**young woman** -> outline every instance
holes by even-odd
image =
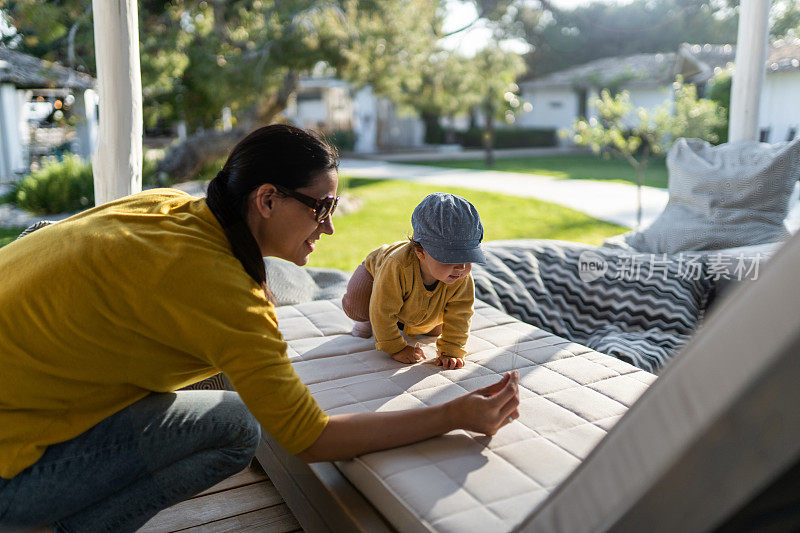
[[[174,190],[147,191],[100,206],[33,233],[0,249],[0,482],[0,532],[51,524],[56,530],[135,530],[160,510],[188,498],[245,467],[253,457],[262,427],[290,452],[307,461],[337,460],[418,441],[459,428],[491,435],[518,415],[517,375],[508,375],[496,384],[441,405],[406,411],[326,416],[291,367],[265,281],[263,256],[276,256],[303,266],[321,235],[334,233],[331,217],[337,202],[337,153],[316,135],[289,126],[273,125],[254,131],[234,148],[223,168],[209,185],[207,199],[196,199]],[[221,371],[226,373],[237,392],[173,391]]]

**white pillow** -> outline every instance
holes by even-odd
[[[772,144],[754,142],[731,143],[715,146],[699,139],[679,139],[667,155],[667,165],[669,172],[669,202],[659,217],[647,228],[625,234],[623,238],[628,245],[639,251],[653,253],[675,253],[694,250],[714,250],[780,241],[790,236],[783,222],[787,215],[792,192],[800,176],[800,136],[792,142]]]

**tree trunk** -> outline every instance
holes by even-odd
[[[187,181],[195,177],[204,165],[226,156],[238,140],[248,133],[250,128],[238,127],[227,131],[208,130],[188,136],[184,141],[170,147],[165,156],[157,165],[156,176],[166,174],[176,181]]]
[[[256,127],[269,124],[285,109],[291,96],[297,91],[299,84],[299,75],[291,70],[284,78],[281,88],[271,97],[260,103],[241,120],[239,126],[226,131],[205,131],[191,135],[181,142],[170,147],[165,156],[158,164],[156,171],[157,177],[166,174],[178,182],[191,180],[205,165],[228,155],[235,143]]]
[[[642,222],[642,197],[643,175],[643,167],[640,163],[640,165],[636,167],[637,173],[637,225],[636,229],[640,229]]]
[[[449,117],[448,125],[445,131],[445,140],[446,144],[453,144],[457,143],[455,128],[455,117],[451,114]]]
[[[477,129],[479,127],[478,122],[476,108],[474,107],[469,109],[469,124],[468,129],[473,130],[473,129]]]
[[[441,143],[440,127],[439,122],[439,115],[428,112],[422,112],[421,117],[425,129],[424,138],[424,142],[428,144],[437,144]]]
[[[650,149],[650,145],[646,144],[641,155],[641,158],[636,166],[637,176],[637,229],[641,229],[642,219],[642,199],[643,177],[643,173],[649,162]]]
[[[485,151],[485,163],[488,168],[492,168],[494,164],[494,107],[493,100],[489,99],[487,101],[484,109],[486,114],[485,121],[484,141]]]

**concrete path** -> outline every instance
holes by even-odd
[[[580,211],[596,218],[630,228],[636,227],[637,195],[636,187],[628,184],[596,180],[562,179],[539,175],[507,172],[447,168],[350,159],[342,159],[340,166],[340,173],[347,176],[405,180],[429,184],[460,187],[477,190],[502,193],[515,196],[534,198],[554,203]],[[644,225],[648,224],[660,214],[669,199],[666,190],[643,186],[642,195],[642,221]]]
[[[340,173],[349,176],[382,179],[393,179],[445,186],[452,186],[543,200],[574,209],[599,219],[631,228],[636,226],[636,187],[628,184],[596,180],[562,179],[539,175],[505,172],[447,168],[396,163],[381,161],[344,158],[340,163]],[[642,222],[645,227],[660,214],[668,200],[667,190],[643,186],[642,194],[643,204]],[[8,205],[0,205],[0,227],[25,227],[40,219],[56,220],[67,216],[35,216]],[[792,207],[786,222],[792,232],[800,229],[800,187],[796,187],[792,197]],[[194,184],[188,183],[176,187],[189,189]],[[195,190],[186,190],[191,194],[196,194]]]

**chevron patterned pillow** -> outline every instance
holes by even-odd
[[[539,240],[499,244],[487,243],[484,247],[487,263],[473,265],[476,297],[526,322],[604,353],[617,357],[645,370],[657,372],[690,337],[702,316],[713,281],[709,275],[706,257],[683,254],[676,256],[641,254],[578,244]]]

